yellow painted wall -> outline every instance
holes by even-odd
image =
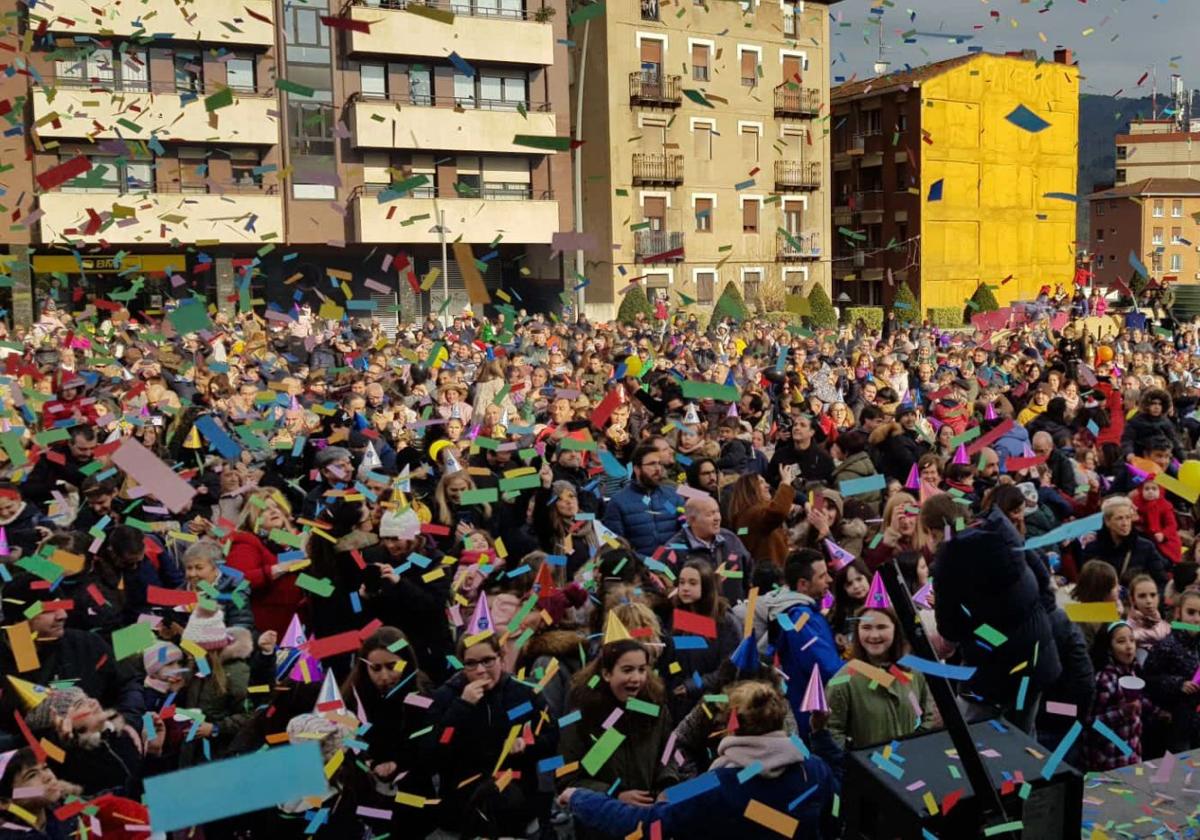
[[[1046,193],[1076,194],[1079,74],[1076,67],[1002,56],[982,55],[921,84],[921,127],[931,142],[922,144],[920,171],[922,203],[922,307],[960,307],[980,282],[993,284],[1000,304],[1035,297],[1041,285],[1070,284],[1074,272],[1076,204],[1070,200],[1045,198]],[[1020,104],[1051,124],[1041,132],[1030,133],[1005,119]],[[943,179],[942,200],[928,201],[931,184]]]

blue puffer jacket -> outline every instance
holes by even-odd
[[[683,507],[684,501],[672,487],[660,486],[647,494],[646,489],[635,483],[631,483],[611,497],[601,522],[616,534],[626,539],[639,554],[650,555],[660,546],[666,544],[679,528],[679,509]]]
[[[827,683],[844,664],[839,654],[835,636],[827,621],[820,613],[817,603],[810,597],[795,592],[802,600],[788,608],[786,615],[794,629],[781,631],[775,644],[780,666],[787,679],[786,693],[801,735],[807,735],[809,730],[809,713],[801,711],[803,699],[814,665],[818,666],[823,682]]]
[[[1026,428],[1014,422],[1013,426],[1009,430],[993,443],[992,447],[1000,457],[1000,465],[1002,472],[1005,461],[1009,458],[1017,458],[1022,457],[1025,447],[1030,444],[1030,437]]]

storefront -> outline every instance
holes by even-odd
[[[97,298],[123,304],[133,312],[153,316],[162,315],[164,301],[169,295],[172,274],[188,276],[188,256],[184,253],[168,254],[80,255],[34,255],[31,260],[34,279],[34,301],[38,312],[47,299],[53,299],[57,305],[75,312],[82,310]],[[204,293],[205,280],[196,282],[189,276],[188,289]]]

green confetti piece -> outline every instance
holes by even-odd
[[[333,594],[335,588],[333,583],[328,578],[316,578],[304,573],[300,573],[296,580],[296,586],[301,589],[312,593],[320,597],[328,597]]]
[[[155,644],[158,640],[149,624],[140,622],[129,626],[120,628],[113,632],[111,639],[115,658],[119,661],[140,653]]]
[[[590,776],[596,776],[624,741],[626,736],[614,727],[607,730],[591,747],[581,760],[581,766]]]
[[[702,106],[710,108],[716,108],[699,90],[685,88],[682,92],[688,99]]]
[[[626,703],[626,709],[653,717],[658,717],[660,713],[660,708],[658,705],[641,700],[635,697],[630,697]]]
[[[556,137],[518,134],[513,137],[513,144],[532,148],[555,151],[571,151],[571,137]]]
[[[221,108],[227,107],[233,104],[233,91],[229,88],[225,88],[205,98],[204,103],[206,111],[211,112],[215,111]]]
[[[579,6],[568,18],[569,25],[575,26],[586,21],[600,17],[605,13],[605,5],[602,3],[591,3],[593,4]]]
[[[276,86],[277,90],[285,91],[303,97],[310,98],[314,96],[315,92],[314,88],[299,84],[286,79],[281,78],[276,80]]]
[[[541,477],[536,473],[528,475],[515,477],[508,479],[500,479],[499,486],[501,492],[515,492],[530,489],[535,489],[541,485]]]
[[[983,624],[975,629],[975,634],[990,644],[997,647],[1004,644],[1008,638],[1001,632],[987,624]]]
[[[990,837],[1002,833],[1016,832],[1021,830],[1023,826],[1023,821],[1017,820],[987,827],[984,831],[985,837]]]
[[[489,504],[497,502],[499,497],[498,488],[475,488],[477,489],[467,490],[461,494],[460,503],[462,505]]]

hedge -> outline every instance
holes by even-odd
[[[831,329],[837,327],[837,316],[829,297],[822,285],[817,282],[809,293],[808,299],[811,313],[809,317],[810,323],[816,328]]]
[[[986,284],[980,283],[973,294],[971,300],[976,305],[969,307],[972,314],[977,314],[999,310],[999,304],[994,295],[990,287]]]
[[[933,326],[944,329],[949,328],[955,328],[963,326],[963,310],[957,307],[941,307],[927,309],[927,316]]]
[[[881,307],[858,306],[856,307],[848,307],[843,309],[843,319],[846,324],[852,327],[857,323],[859,319],[863,320],[868,330],[875,331],[882,331],[885,310]]]
[[[732,318],[739,323],[748,319],[750,314],[744,302],[740,289],[733,281],[728,281],[715,305],[712,314],[712,320],[719,321],[726,318]]]
[[[897,322],[901,324],[911,324],[919,319],[919,309],[917,301],[911,289],[906,282],[900,282],[893,304]]]
[[[764,312],[757,317],[766,321],[773,325],[778,324],[781,320],[785,321],[791,326],[802,327],[802,317],[794,312],[782,310]]]
[[[647,318],[653,318],[654,311],[645,293],[639,285],[626,292],[618,310],[617,319],[620,323],[631,324],[636,323],[636,315],[641,313]]]

